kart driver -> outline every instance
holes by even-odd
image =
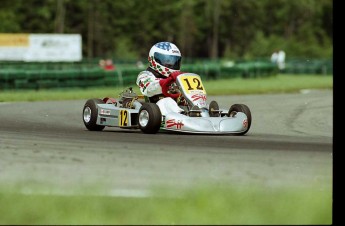
[[[150,102],[157,103],[161,110],[163,115],[169,111],[180,112],[184,110],[177,106],[177,102],[173,99],[179,98],[179,94],[170,94],[168,98],[162,93],[167,93],[170,84],[175,81],[177,76],[184,73],[180,71],[181,61],[181,54],[178,48],[175,44],[168,42],[159,42],[152,46],[149,52],[148,60],[149,64],[146,70],[140,72],[137,78],[136,84],[139,86],[141,93],[149,98]]]

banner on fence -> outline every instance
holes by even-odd
[[[0,61],[15,61],[38,62],[65,62],[63,61],[71,62],[78,61],[82,60],[82,39],[80,34],[8,34],[0,33]]]

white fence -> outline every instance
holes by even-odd
[[[37,62],[73,62],[82,60],[82,39],[80,34],[10,34],[0,33],[0,61],[14,61]]]

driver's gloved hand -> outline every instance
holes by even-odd
[[[181,73],[182,74],[186,72],[176,71],[172,73],[169,75],[169,79],[170,77],[173,78],[174,81],[176,81],[177,75],[178,77]]]
[[[169,75],[170,76],[164,79],[161,79],[159,82],[162,88],[164,87],[162,86],[167,86],[174,81],[176,81],[177,75],[178,77],[181,73],[182,74],[186,72],[176,71],[172,73]]]
[[[168,90],[169,85],[173,82],[173,77],[168,77],[164,79],[160,79],[159,82],[159,83],[162,88],[162,91],[163,89]]]
[[[174,81],[173,77],[169,77],[164,79],[159,80],[159,83],[162,89],[162,93],[166,95],[167,96],[168,91],[170,84]],[[170,97],[174,98],[178,98],[180,94],[169,94]]]

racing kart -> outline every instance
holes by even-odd
[[[87,129],[91,131],[100,131],[107,127],[117,127],[125,129],[140,129],[143,133],[154,134],[160,131],[174,131],[184,133],[213,134],[225,134],[244,135],[249,131],[252,119],[251,112],[247,105],[243,104],[232,104],[228,110],[220,109],[216,101],[207,102],[207,95],[200,76],[194,73],[183,73],[176,77],[176,80],[172,80],[168,90],[163,91],[164,97],[169,97],[178,94],[178,98],[163,98],[167,100],[175,101],[181,110],[179,112],[173,111],[169,111],[169,107],[176,103],[165,101],[165,106],[156,102],[150,102],[149,98],[145,96],[136,94],[131,87],[125,90],[120,94],[118,99],[111,97],[106,97],[102,99],[91,99],[87,100],[84,106],[82,115],[84,124]]]

